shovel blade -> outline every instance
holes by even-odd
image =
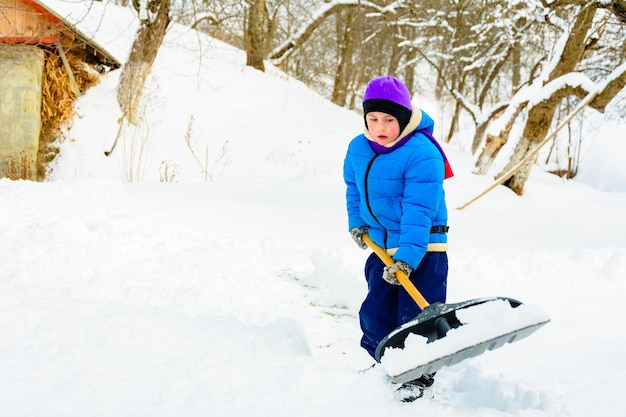
[[[387,349],[405,349],[405,343],[411,335],[417,335],[427,339],[426,343],[436,345],[440,339],[447,338],[446,342],[454,342],[445,346],[441,351],[441,355],[434,358],[428,354],[423,355],[419,348],[411,347],[410,358],[411,365],[408,370],[404,364],[400,372],[389,372],[393,383],[404,383],[418,378],[425,373],[432,373],[444,367],[456,364],[466,359],[478,356],[489,350],[493,350],[528,336],[550,321],[548,317],[543,314],[529,316],[523,320],[517,320],[509,326],[504,326],[504,330],[493,330],[497,333],[486,335],[479,331],[477,335],[472,335],[466,332],[455,332],[446,338],[448,331],[464,326],[473,326],[476,330],[480,330],[481,324],[478,320],[465,324],[459,316],[464,314],[463,310],[481,308],[488,303],[496,301],[509,303],[510,308],[516,309],[523,304],[513,299],[502,297],[476,299],[454,304],[446,304],[436,303],[430,305],[414,319],[404,324],[384,338],[377,347],[375,354],[376,360],[386,365],[383,357]],[[442,348],[444,343],[439,342]],[[406,362],[406,356],[402,360]],[[454,338],[459,340],[448,340]]]

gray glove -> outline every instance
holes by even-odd
[[[385,267],[383,271],[383,275],[382,276],[384,280],[391,284],[396,285],[401,285],[401,284],[396,275],[397,271],[401,271],[405,273],[408,278],[412,272],[412,268],[406,263],[402,261],[396,261],[393,265]]]
[[[367,249],[368,245],[364,242],[362,238],[364,234],[368,232],[369,228],[368,226],[356,226],[350,230],[350,233],[352,238],[361,249]]]

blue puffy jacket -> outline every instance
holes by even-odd
[[[393,256],[393,260],[402,260],[415,269],[422,259],[427,250],[428,243],[447,243],[447,235],[443,233],[431,233],[432,226],[447,225],[447,211],[443,186],[445,156],[438,146],[425,134],[418,131],[423,129],[432,135],[434,124],[432,118],[422,111],[416,110],[402,137],[394,146],[381,152],[365,134],[358,135],[350,142],[344,162],[344,179],[347,186],[346,195],[349,229],[359,226],[369,226],[369,235],[376,244],[387,249],[397,248]]]

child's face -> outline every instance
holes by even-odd
[[[400,128],[398,120],[393,116],[389,114],[381,112],[369,112],[366,116],[366,121],[368,130],[375,141],[379,144],[384,146],[392,142],[397,139],[400,133]]]

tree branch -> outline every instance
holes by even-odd
[[[362,7],[374,10],[384,14],[396,11],[392,7],[382,8],[375,4],[368,1],[352,0],[338,0],[326,5],[322,6],[315,16],[312,21],[307,24],[297,33],[289,38],[271,52],[268,57],[275,65],[279,65],[298,47],[308,40],[316,29],[332,14],[340,12],[345,9],[350,8]]]

